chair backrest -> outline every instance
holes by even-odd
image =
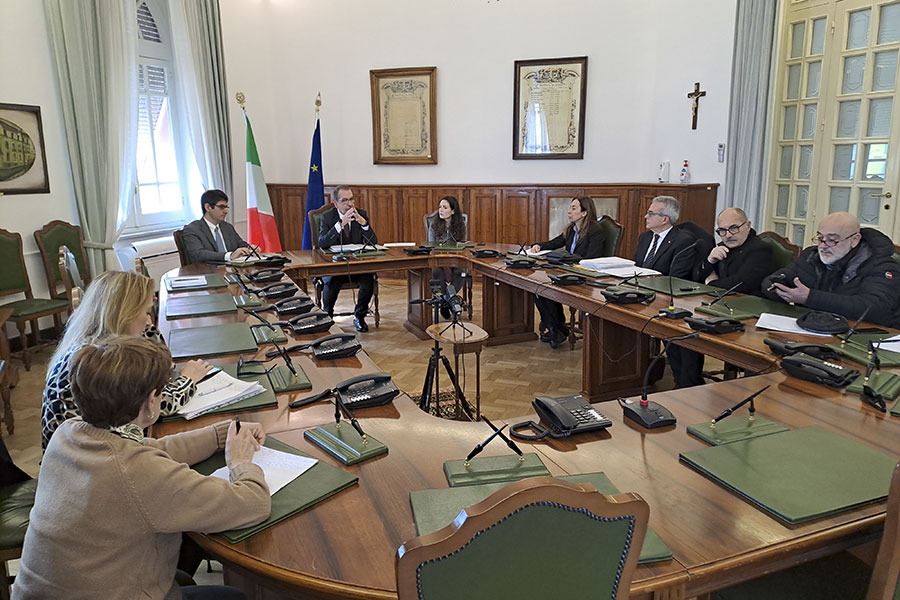
[[[58,259],[60,246],[65,246],[69,249],[85,284],[89,284],[91,280],[91,274],[85,251],[81,227],[59,220],[53,220],[40,229],[33,233],[40,252],[51,296],[58,296],[58,287],[63,281]]]
[[[190,263],[183,241],[183,230],[179,229],[173,231],[173,236],[178,253],[181,266],[183,267],[189,265]]]
[[[421,600],[511,598],[520,600],[583,597],[588,589],[592,597],[621,600],[629,596],[631,581],[646,531],[649,507],[637,494],[601,495],[589,485],[578,485],[549,478],[532,478],[506,486],[482,502],[463,510],[452,524],[437,532],[411,540],[399,548],[396,563],[399,600],[417,599]]]
[[[789,240],[777,233],[772,231],[765,231],[758,234],[758,237],[772,247],[773,259],[773,263],[778,270],[788,266],[799,257],[801,250],[800,246],[792,244]]]
[[[308,222],[310,226],[311,240],[312,249],[318,249],[319,247],[318,241],[321,219],[324,213],[333,208],[333,203],[327,202],[322,207],[308,212]]]
[[[67,246],[63,245],[59,247],[58,258],[58,267],[69,305],[69,311],[72,312],[79,305],[86,287],[84,282],[81,277],[75,258]]]
[[[437,217],[438,219],[438,212],[436,209],[434,212],[424,215],[424,222],[426,238],[424,239],[428,240],[429,233],[431,229],[432,224]],[[466,227],[466,235],[468,239],[468,213],[462,213],[463,220]]]
[[[893,472],[887,504],[884,529],[866,599],[871,600],[892,600],[900,597],[900,463]]]
[[[22,293],[29,299],[33,298],[32,291],[25,264],[21,234],[0,228],[0,251],[3,267],[0,271],[0,296]]]
[[[603,215],[598,221],[603,237],[603,245],[601,257],[615,256],[618,252],[624,227],[614,219],[608,215]]]

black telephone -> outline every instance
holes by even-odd
[[[334,390],[348,409],[373,407],[390,403],[400,392],[397,386],[392,382],[391,377],[388,373],[376,373],[357,376],[338,383]]]
[[[334,323],[333,318],[323,312],[314,312],[316,313],[304,314],[292,318],[287,322],[294,334],[306,334],[319,333],[330,330]]]
[[[722,334],[745,330],[745,324],[739,320],[725,317],[710,318],[694,317],[686,317],[684,320],[693,330],[707,333],[718,334]]]
[[[789,375],[802,379],[837,388],[847,386],[861,374],[858,370],[847,368],[835,363],[825,361],[801,352],[782,358],[782,366]]]
[[[535,262],[533,259],[521,258],[511,258],[504,260],[504,262],[508,269],[531,269],[535,267]]]
[[[282,282],[280,283],[274,283],[264,287],[259,290],[258,293],[265,298],[271,300],[271,299],[284,298],[292,296],[299,290],[293,282]]]
[[[608,302],[616,304],[649,303],[656,299],[656,292],[621,286],[611,286],[600,291]]]
[[[325,336],[317,339],[310,343],[308,347],[312,349],[315,358],[322,360],[330,360],[354,356],[362,347],[354,334],[340,333]]]
[[[835,349],[823,344],[808,342],[792,342],[767,338],[763,341],[770,349],[775,354],[779,356],[788,356],[802,352],[817,359],[831,359],[836,358],[840,355]]]
[[[271,255],[273,256],[268,256],[254,263],[254,266],[265,268],[263,267],[279,268],[290,262],[288,258],[281,255]]]
[[[539,396],[534,399],[532,404],[540,419],[549,429],[544,428],[532,421],[515,424],[510,429],[511,435],[519,439],[528,440],[538,440],[548,436],[559,439],[567,437],[573,434],[608,428],[612,425],[612,421],[598,411],[580,395],[569,396],[556,398],[544,396]],[[537,435],[524,434],[520,430],[530,428],[538,431]]]
[[[577,263],[581,260],[581,257],[564,250],[554,250],[543,257],[551,264],[557,265],[562,264],[569,265]]]
[[[413,256],[428,255],[432,252],[432,248],[428,246],[421,246],[421,245],[417,247],[405,248],[404,251],[407,255]]]
[[[580,275],[574,274],[566,274],[562,275],[548,275],[551,282],[557,285],[564,286],[581,285],[586,283],[586,278]]]
[[[247,278],[256,283],[276,282],[281,280],[285,274],[280,269],[274,268],[270,269],[263,269],[247,274]]]
[[[298,315],[310,312],[315,306],[314,300],[307,296],[293,296],[295,297],[286,298],[275,303],[274,306],[278,315]]]
[[[470,250],[474,258],[500,258],[504,256],[504,253],[501,252],[494,249],[483,248],[483,249]]]

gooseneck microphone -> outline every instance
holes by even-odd
[[[674,304],[674,296],[672,271],[676,260],[680,255],[696,246],[700,240],[696,240],[678,252],[674,254],[670,263],[668,276],[669,282],[670,302],[668,307],[659,311],[658,316],[670,319],[681,319],[693,315],[691,310],[680,308],[676,308]]]

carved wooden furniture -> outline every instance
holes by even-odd
[[[60,247],[66,247],[74,262],[74,270],[78,272],[83,283],[78,285],[83,289],[91,282],[91,275],[90,266],[87,260],[81,228],[60,220],[53,220],[40,229],[33,233],[40,252],[50,294],[54,298],[60,298],[67,297],[69,290],[59,291],[59,286],[64,283],[59,261],[59,251]],[[70,302],[70,313],[72,308]]]

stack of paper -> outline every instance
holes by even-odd
[[[232,404],[263,392],[265,388],[257,381],[243,381],[235,378],[221,370],[214,376],[198,384],[196,392],[192,399],[178,410],[178,414],[189,420],[218,408]]]
[[[804,329],[798,325],[796,318],[764,312],[760,315],[756,324],[756,328],[761,329],[767,329],[775,331],[798,334],[829,337],[832,334],[822,333],[817,333]]]
[[[200,275],[198,276],[184,276],[172,278],[170,285],[172,289],[199,287],[206,286],[207,281],[204,275]]]
[[[877,346],[879,350],[887,350],[896,352],[900,352],[900,335],[896,335],[891,337],[886,338],[880,342]]]
[[[632,260],[615,256],[609,257],[604,257],[580,260],[579,265],[588,268],[599,271],[601,271],[607,268],[633,267],[636,263]]]
[[[289,483],[301,475],[318,462],[318,460],[310,457],[292,454],[272,449],[264,446],[254,454],[252,462],[263,469],[265,479],[271,496],[273,495]],[[210,475],[229,481],[229,470],[227,466],[216,470]]]
[[[386,249],[386,247],[382,245],[364,244],[344,244],[342,245],[334,245],[328,248],[328,251],[332,253],[351,252],[356,252],[361,250],[365,247],[367,251],[382,251]]]

